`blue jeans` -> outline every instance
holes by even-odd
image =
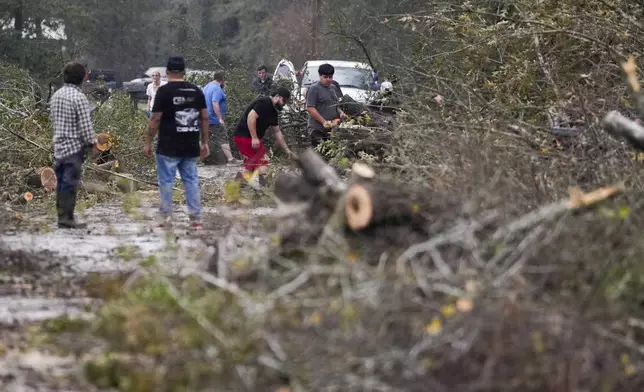
[[[168,217],[172,215],[173,197],[173,188],[178,168],[185,193],[190,220],[197,220],[201,218],[200,195],[200,187],[197,172],[197,157],[192,158],[170,157],[156,153],[156,159],[160,199],[160,215],[163,217]]]

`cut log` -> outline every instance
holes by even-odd
[[[398,185],[392,183],[379,181],[372,183],[359,183],[353,184],[347,189],[345,208],[345,217],[347,226],[354,231],[360,231],[370,226],[386,224],[404,224],[413,225],[424,222],[423,212],[429,209],[426,201],[427,195],[423,195],[416,191],[403,189]]]
[[[364,186],[363,186],[357,184],[350,186],[347,192],[347,197],[345,209],[345,214],[348,226],[353,230],[360,230],[365,228],[372,222],[374,207],[372,198]]]
[[[352,165],[352,183],[368,180],[375,178],[375,171],[370,167],[363,163],[357,162]]]
[[[26,184],[35,187],[43,187],[47,191],[51,191],[57,188],[57,178],[55,173],[53,169],[49,167],[43,167],[37,169],[33,171],[27,176],[26,180]]]
[[[112,146],[112,138],[110,134],[105,132],[98,133],[98,137],[102,137],[106,139],[106,142],[102,144],[98,143],[97,142],[96,149],[102,152],[106,152],[110,150]]]
[[[277,176],[275,184],[275,194],[285,204],[279,208],[281,212],[278,218],[278,234],[281,240],[282,252],[316,244],[326,228],[338,228],[352,232],[351,238],[355,239],[376,231],[386,231],[380,235],[394,243],[403,243],[407,240],[416,240],[426,235],[431,217],[435,215],[439,209],[426,189],[402,186],[392,180],[378,178],[374,170],[363,162],[353,164],[349,188],[331,167],[313,150],[308,150],[297,158],[303,173],[298,176],[291,174]]]

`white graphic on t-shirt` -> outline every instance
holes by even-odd
[[[199,110],[192,108],[187,108],[182,110],[175,112],[175,123],[177,132],[200,132],[200,114]]]
[[[176,96],[174,97],[173,98],[173,104],[176,105],[181,105],[185,103],[186,99],[185,97],[181,96]]]

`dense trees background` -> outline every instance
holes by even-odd
[[[330,26],[349,28],[352,34],[364,32],[370,44],[381,41],[383,31],[369,29],[379,15],[400,13],[417,7],[412,1],[360,1],[348,3],[320,0],[284,0],[234,1],[218,0],[160,1],[142,0],[138,1],[58,0],[1,0],[0,5],[0,20],[4,29],[0,32],[0,58],[28,68],[37,74],[48,75],[66,59],[82,56],[95,68],[114,68],[125,78],[135,77],[149,66],[161,65],[170,53],[181,52],[190,57],[192,67],[214,67],[218,62],[224,66],[242,64],[251,69],[258,63],[266,63],[272,66],[282,57],[292,59],[298,66],[309,57],[362,56],[362,51],[352,43],[332,33]],[[63,29],[67,39],[61,40],[52,39],[45,26]]]

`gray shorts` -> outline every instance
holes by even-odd
[[[227,132],[223,124],[210,124],[209,133],[210,138],[214,139],[215,142],[220,145],[224,144],[228,144],[228,137]]]

